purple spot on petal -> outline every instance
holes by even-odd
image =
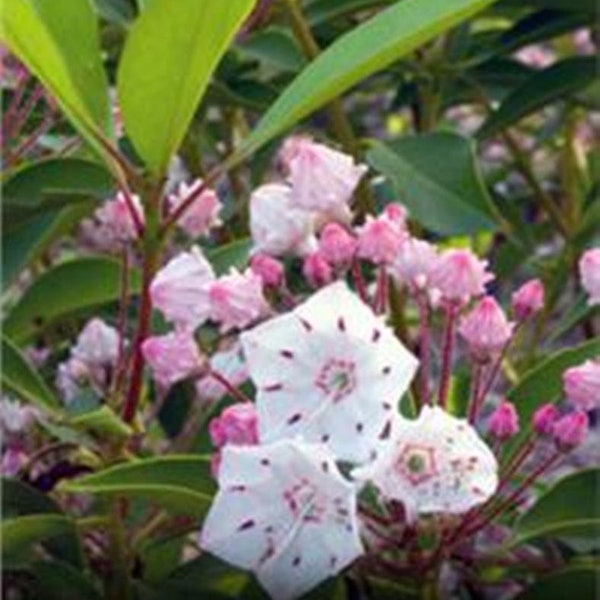
[[[312,331],[313,328],[311,324],[307,321],[306,320],[301,318],[300,321],[302,325],[305,329],[308,332]]]
[[[296,567],[300,565],[301,561],[301,557],[299,556],[297,556],[293,559],[292,566]]]
[[[374,344],[375,343],[380,339],[381,333],[378,329],[374,329],[373,332],[371,340]]]
[[[356,430],[359,434],[360,433],[363,431],[364,428],[364,425],[361,423],[357,423],[356,426]]]
[[[292,351],[288,350],[281,350],[280,353],[281,356],[288,359],[293,359],[294,355]]]
[[[264,387],[263,390],[267,392],[274,392],[283,389],[283,384],[281,383],[276,383]]]
[[[384,402],[383,404],[382,402],[382,407],[387,411],[391,410],[392,408],[391,404]]]
[[[296,423],[303,418],[301,413],[297,413],[293,415],[287,420],[287,423],[288,425],[292,425]]]
[[[391,433],[391,421],[388,421],[385,425],[380,434],[379,435],[379,439],[383,440],[388,439]]]
[[[345,332],[346,331],[346,327],[345,322],[343,317],[339,317],[337,324],[339,330],[343,332]]]
[[[391,368],[390,366],[386,366],[382,369],[382,373],[385,375],[386,375],[390,374],[391,370]]]
[[[264,466],[270,466],[271,463],[270,463],[269,459],[265,458],[264,458],[259,462]]]
[[[247,530],[254,527],[256,522],[252,519],[251,519],[244,522],[238,527],[238,531],[242,531]]]

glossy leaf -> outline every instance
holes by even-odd
[[[597,587],[600,571],[591,567],[573,567],[547,576],[540,579],[517,595],[514,600],[564,600],[569,597],[579,600],[587,599],[592,600],[597,597]]]
[[[101,58],[97,18],[90,0],[5,0],[3,8],[3,40],[14,54],[34,73],[51,92],[73,124],[88,140],[98,150],[97,133],[110,134],[112,125],[108,94],[108,85]]]
[[[126,464],[120,464],[100,472],[77,479],[62,485],[62,489],[69,492],[128,496],[139,497],[194,516],[203,516],[208,508],[215,490],[215,485],[210,475],[210,461],[207,457],[192,455],[173,455],[169,456],[142,460]]]
[[[97,409],[72,417],[69,422],[71,426],[80,429],[89,430],[97,433],[119,437],[129,437],[134,431],[109,407],[105,405]]]
[[[15,519],[19,517],[30,515],[50,514],[63,517],[62,509],[54,500],[29,484],[16,479],[2,477],[2,514],[4,519]],[[77,567],[81,566],[81,549],[79,540],[76,531],[72,530],[51,540],[46,541],[44,545],[51,554]]]
[[[75,525],[72,519],[58,514],[37,514],[17,517],[3,521],[1,526],[2,540],[2,550],[3,560],[12,557],[19,557],[35,545],[51,538],[75,535]]]
[[[595,81],[597,64],[594,57],[573,57],[561,61],[535,74],[531,78],[505,98],[499,107],[486,121],[477,133],[478,139],[484,139],[493,136],[504,129],[513,125],[523,118],[541,109],[551,103],[568,98],[572,94],[586,87]]]
[[[437,0],[412,0],[407,2],[398,2],[339,38],[301,72],[265,114],[249,137],[243,142],[239,150],[229,161],[229,165],[235,164],[302,119],[340,95],[368,76],[382,69],[439,34],[473,15],[480,10],[493,3],[493,0],[448,0],[444,3]]]
[[[77,158],[54,158],[27,165],[15,172],[4,185],[2,210],[6,231],[10,231],[15,227],[21,224],[23,220],[40,213],[63,205],[71,199],[78,201],[87,197],[102,199],[109,197],[114,191],[114,183],[110,174],[102,166],[97,163]],[[67,196],[62,203],[56,199]]]
[[[156,0],[150,3],[134,23],[127,38],[118,70],[118,89],[126,131],[138,152],[151,170],[160,175],[164,174],[173,155],[181,143],[195,111],[205,91],[213,72],[236,32],[254,4],[254,0],[229,0],[223,3],[210,0],[178,0],[175,4],[169,0]]]
[[[2,337],[2,357],[3,361],[2,378],[3,386],[28,403],[47,409],[54,409],[60,406],[59,401],[34,368],[16,346],[8,338]]]
[[[519,382],[508,394],[508,398],[518,406],[520,418],[523,423],[528,423],[535,410],[543,403],[555,401],[560,397],[562,390],[562,373],[568,368],[579,364],[586,360],[600,355],[600,340],[592,340],[576,346],[559,351],[550,356],[524,375]]]
[[[78,312],[91,309],[118,299],[120,292],[121,266],[117,260],[104,257],[86,257],[69,260],[50,269],[37,278],[10,312],[4,324],[5,332],[18,344],[24,343],[37,333],[57,321]],[[133,271],[131,278],[131,291],[139,290],[140,281],[139,272]]]
[[[468,234],[483,230],[492,230],[496,228],[492,204],[477,166],[473,145],[469,140],[458,135],[449,133],[434,133],[425,135],[403,138],[390,145],[373,142],[367,156],[368,163],[388,178],[398,199],[408,207],[411,215],[426,227],[438,233],[450,235]]]
[[[34,593],[45,600],[102,600],[103,597],[83,571],[72,566],[62,561],[37,561],[29,565],[28,571],[33,575],[35,582],[35,588]]]
[[[241,270],[247,265],[252,244],[252,239],[244,238],[222,246],[216,249],[207,250],[206,255],[209,261],[218,275],[226,273],[229,269],[233,267]]]
[[[561,480],[537,500],[533,506],[519,518],[514,530],[517,535],[517,542],[521,543],[528,539],[545,536],[568,535],[572,536],[597,538],[600,534],[600,507],[597,501],[598,484],[600,480],[600,469],[590,469],[569,476]]]
[[[396,0],[315,0],[306,7],[305,13],[307,20],[313,27],[323,24],[328,21],[363,10],[371,9],[391,4]]]
[[[258,59],[266,65],[273,67],[281,71],[288,71],[295,72],[301,69],[305,65],[306,60],[293,36],[288,30],[278,27],[269,27],[271,28],[261,30],[244,40],[240,47],[244,54],[252,58]]]

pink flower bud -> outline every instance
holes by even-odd
[[[533,428],[535,432],[542,436],[549,436],[553,434],[554,426],[557,421],[560,417],[560,412],[554,404],[550,403],[543,405],[535,411],[532,420]]]
[[[207,188],[198,195],[178,220],[177,225],[187,234],[193,238],[208,235],[210,228],[220,225],[219,216],[222,206],[215,191]],[[202,180],[196,180],[191,184],[181,183],[178,188],[176,193],[170,195],[168,199],[170,210],[173,211],[179,207],[190,195],[202,185]]]
[[[516,319],[520,321],[524,321],[541,310],[543,308],[545,299],[545,290],[542,282],[538,279],[532,279],[521,286],[512,296],[512,306]]]
[[[265,254],[255,254],[250,261],[250,267],[253,273],[254,273],[260,277],[265,287],[278,288],[283,284],[285,276],[285,270],[282,262],[272,257]]]
[[[563,374],[563,386],[565,395],[568,401],[572,403],[575,407],[585,411],[593,410],[600,407],[600,361],[588,360],[581,365],[567,369]]]
[[[493,355],[500,353],[512,336],[514,324],[508,321],[503,310],[492,296],[485,296],[475,308],[462,319],[458,332],[467,341],[471,353],[476,360],[487,362]]]
[[[491,434],[499,440],[504,441],[517,434],[520,429],[518,412],[513,404],[507,401],[503,401],[495,410],[490,417],[489,427]]]
[[[368,216],[364,225],[358,229],[358,256],[375,264],[382,264],[391,265],[397,257],[401,247],[407,235],[405,229],[396,222],[389,219],[385,214],[375,218]]]
[[[268,314],[269,307],[264,297],[261,278],[248,268],[243,274],[232,268],[229,274],[221,277],[211,285],[209,294],[211,307],[211,319],[221,324],[221,331],[225,332],[235,329],[242,329]]]
[[[112,366],[116,364],[119,351],[119,332],[105,323],[100,318],[92,318],[85,326],[79,335],[76,344],[71,351],[72,356],[82,362],[91,367],[98,366]]]
[[[163,389],[167,389],[172,385],[192,375],[201,365],[202,359],[195,340],[189,332],[179,331],[162,336],[151,337],[145,340],[142,345],[142,351],[145,359],[152,369],[155,380]]]
[[[131,207],[128,203],[124,194],[119,192],[115,198],[105,201],[101,207],[95,211],[95,217],[100,228],[106,229],[107,235],[110,233],[115,242],[124,242],[137,239],[138,233],[133,215],[132,210],[136,213],[140,222],[144,224],[144,210],[138,195],[131,195]]]
[[[345,215],[349,212],[348,204],[354,191],[360,180],[367,170],[366,166],[356,164],[351,156],[332,149],[322,144],[316,143],[309,138],[302,137],[295,140],[290,150],[282,154],[288,160],[289,180],[291,185],[294,204],[306,210],[328,214],[335,218],[341,218],[345,221]]]
[[[443,299],[452,302],[465,303],[472,297],[481,296],[485,291],[485,285],[495,277],[487,271],[488,261],[480,260],[472,251],[464,249],[451,249],[442,253],[431,274],[432,285],[438,289]]]
[[[304,276],[311,286],[316,288],[321,287],[329,283],[333,280],[333,272],[331,267],[320,252],[316,252],[306,257],[303,264],[303,272]]]
[[[589,295],[589,302],[591,305],[600,304],[600,248],[595,248],[585,252],[579,262],[579,270],[581,279],[581,283],[583,287]]]
[[[396,223],[400,227],[405,230],[406,228],[406,223],[407,213],[406,209],[402,204],[398,203],[390,203],[385,206],[383,213],[387,219]]]
[[[157,273],[151,285],[150,290],[153,306],[161,311],[167,320],[183,328],[194,328],[205,322],[208,318],[210,313],[209,290],[214,278],[213,270],[199,248],[194,247],[191,252],[183,252],[172,259]]]
[[[209,431],[212,442],[216,448],[220,448],[227,444],[240,445],[253,445],[258,444],[258,417],[254,403],[247,402],[232,405],[224,409],[220,416],[211,420],[209,427]]]
[[[578,446],[585,441],[589,431],[589,420],[587,414],[582,411],[576,410],[560,418],[554,425],[553,430],[553,434],[557,447],[563,451],[568,451]]]
[[[319,243],[319,251],[322,257],[329,263],[334,266],[347,266],[351,261],[356,251],[357,245],[357,240],[344,227],[337,223],[331,222],[326,225],[321,232]]]
[[[402,244],[391,269],[391,274],[399,285],[408,287],[411,292],[427,289],[430,282],[430,276],[438,258],[438,253],[436,247],[425,241],[409,237]]]

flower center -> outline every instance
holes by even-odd
[[[417,485],[435,476],[437,472],[435,457],[435,451],[433,447],[412,444],[408,444],[401,453],[396,463],[396,467],[400,474],[413,485]]]
[[[315,385],[327,395],[331,397],[334,402],[337,402],[349,394],[355,389],[356,385],[355,365],[353,361],[340,359],[329,359],[323,366],[319,372],[315,381]]]

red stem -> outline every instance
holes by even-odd
[[[361,268],[360,263],[358,259],[354,259],[352,265],[352,273],[355,285],[360,297],[363,302],[368,303],[368,295],[366,285],[363,277]]]
[[[216,380],[235,398],[241,402],[251,402],[251,400],[242,392],[237,388],[231,384],[228,379],[218,372],[211,369],[207,374]]]
[[[474,424],[480,409],[480,389],[483,377],[484,368],[481,363],[475,362],[473,368],[473,378],[471,398],[470,398],[467,417],[470,424]]]
[[[456,319],[458,311],[458,306],[451,304],[446,307],[446,324],[444,336],[444,341],[442,363],[442,371],[439,392],[439,405],[445,409],[447,404],[451,374],[453,347],[454,349]]]
[[[5,138],[9,137],[12,133],[13,124],[12,121],[15,117],[15,113],[17,113],[25,93],[30,76],[28,72],[22,71],[19,75],[14,94],[11,100],[11,102],[2,119],[2,127],[3,137]]]
[[[118,322],[119,340],[117,364],[113,389],[116,391],[120,390],[125,375],[127,370],[127,363],[125,349],[127,318],[129,302],[129,252],[127,246],[124,246],[122,253],[122,261],[121,284],[120,301]]]
[[[431,351],[430,313],[427,298],[424,294],[419,294],[417,298],[420,319],[419,348],[419,356],[421,364],[420,368],[421,390],[421,404],[430,404],[430,391],[429,386]]]

